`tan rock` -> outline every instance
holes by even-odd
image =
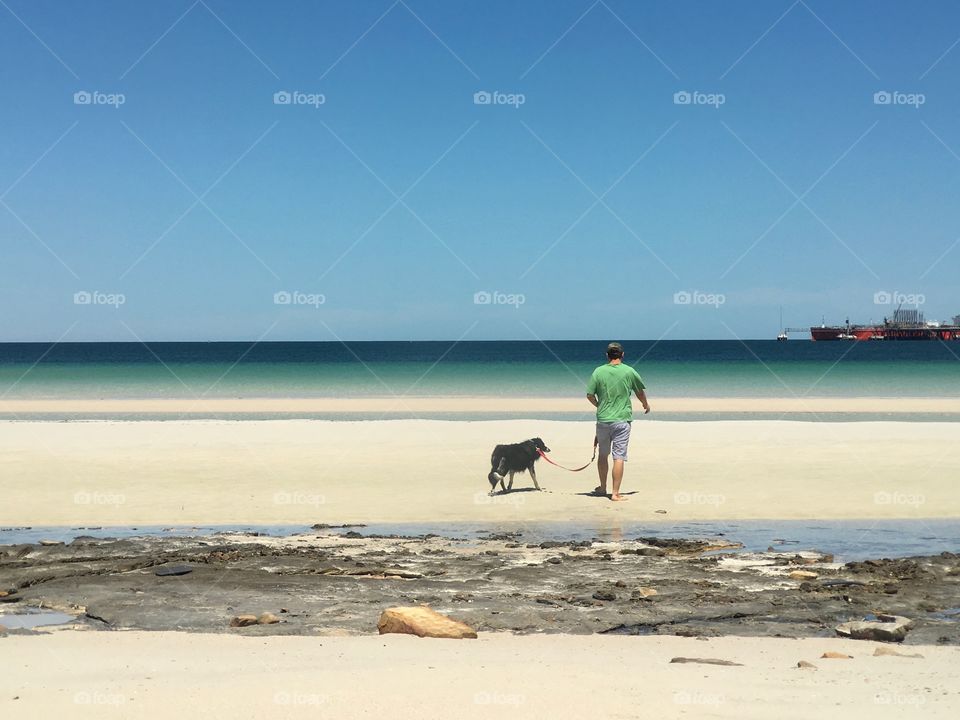
[[[257,623],[262,625],[267,624],[275,624],[280,622],[280,619],[275,615],[269,612],[264,612],[257,619]]]
[[[245,627],[257,624],[258,620],[257,615],[247,614],[234,616],[230,622],[230,627]]]
[[[824,653],[819,657],[829,659],[852,659],[852,656],[839,652],[829,651]]]
[[[464,623],[455,620],[435,611],[427,606],[416,606],[414,607],[398,607],[385,609],[382,613],[377,626],[380,634],[395,633],[413,634],[422,637],[461,639],[467,638],[474,639],[478,636],[474,629]]]
[[[816,665],[812,663],[807,661],[802,660],[797,662],[797,667],[801,669],[817,669]]]
[[[645,598],[654,596],[658,594],[658,591],[655,589],[647,587],[641,587],[636,590],[636,592],[640,597]]]
[[[797,580],[810,580],[818,578],[818,574],[814,572],[810,571],[802,570],[796,570],[789,573],[789,578]]]
[[[873,653],[874,656],[893,656],[911,658],[923,658],[923,655],[918,653],[909,654],[900,652],[895,648],[888,646],[878,646]]]
[[[66,544],[62,541],[60,541],[45,539],[39,540],[39,545],[44,546],[59,546]]]

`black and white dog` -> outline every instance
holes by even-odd
[[[550,451],[539,437],[514,444],[503,444],[495,446],[491,458],[491,470],[488,476],[488,480],[491,486],[490,495],[494,493],[498,482],[502,491],[512,490],[514,474],[521,473],[525,471],[529,473],[537,490],[541,490],[536,477],[534,465],[540,457],[538,450],[545,453]],[[509,480],[506,487],[504,481],[508,474]]]

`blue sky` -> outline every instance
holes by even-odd
[[[952,2],[711,2],[365,0],[361,2],[63,2],[2,0],[0,7],[0,244],[1,341],[49,340],[765,338],[776,335],[781,304],[786,324],[879,320],[893,308],[874,299],[877,293],[910,295],[933,320],[960,313],[956,276],[960,247],[960,105],[955,80],[960,67],[960,9]],[[500,93],[496,102],[475,105],[476,92]],[[289,105],[273,102],[277,92],[299,93]]]

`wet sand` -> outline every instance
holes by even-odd
[[[171,421],[0,422],[0,474],[9,479],[0,508],[0,525],[96,526],[101,525],[250,524],[509,522],[570,522],[595,525],[656,520],[915,518],[960,516],[960,495],[954,486],[960,471],[954,423],[741,421],[681,423],[645,419],[635,422],[624,488],[631,500],[619,504],[583,495],[597,485],[594,467],[575,474],[538,462],[538,476],[547,493],[530,492],[529,478],[518,475],[512,493],[490,497],[486,478],[492,446],[540,435],[551,448],[553,460],[576,467],[590,459],[593,423],[526,420],[475,421],[397,420],[342,422],[311,420],[241,421]]]

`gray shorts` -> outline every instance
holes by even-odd
[[[597,422],[596,427],[596,434],[599,444],[599,456],[604,457],[610,454],[612,446],[613,458],[626,461],[631,428],[631,422],[623,422],[605,423]]]

